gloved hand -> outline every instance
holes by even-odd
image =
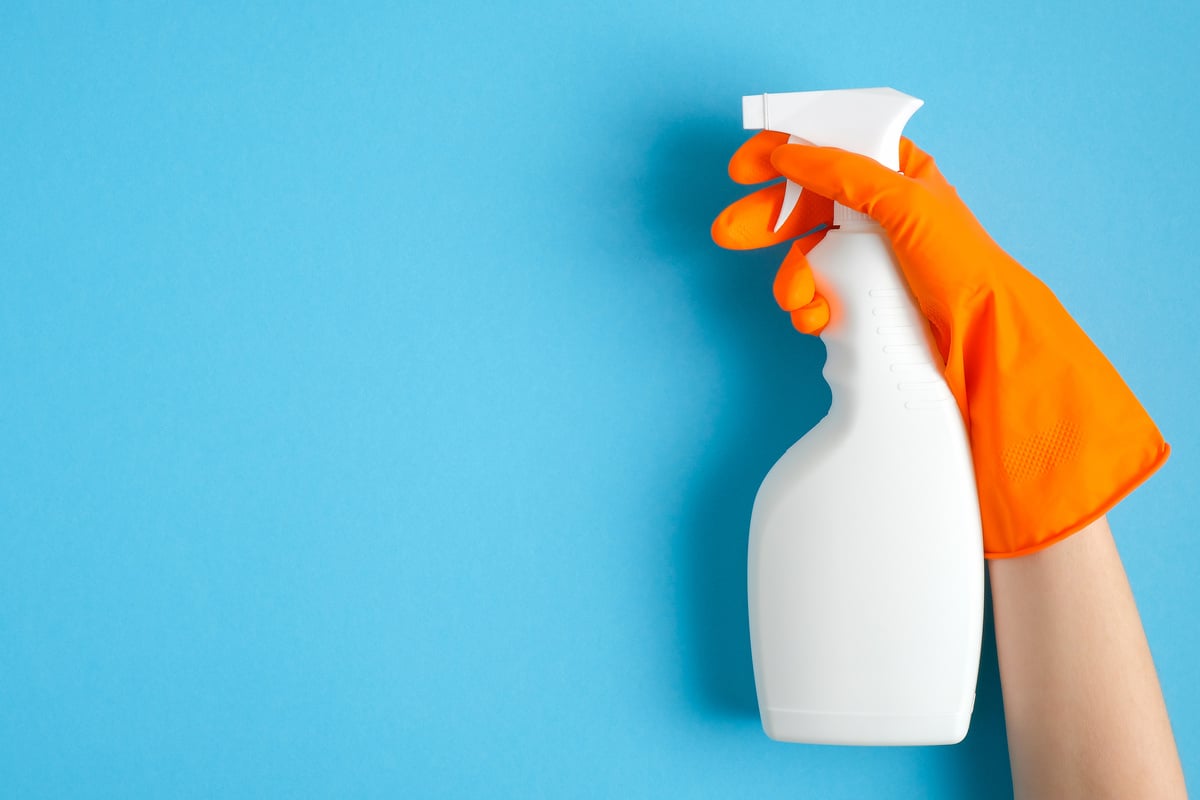
[[[804,187],[800,206],[778,234],[771,231],[783,198],[783,183],[760,190],[730,205],[716,218],[711,231],[717,244],[732,249],[762,248],[800,235],[779,268],[774,296],[802,332],[819,333],[829,319],[828,303],[817,294],[805,254],[818,244],[825,231],[802,235],[832,220],[832,200],[873,217],[886,231],[919,309],[929,322],[945,366],[944,376],[966,421],[979,493],[985,556],[998,558],[1030,554],[1071,535],[1104,514],[1165,462],[1170,450],[1152,420],[1106,358],[1069,315],[1049,289],[994,243],[929,157],[905,138],[901,142],[899,174],[866,157],[835,148],[788,144],[786,134],[763,131],[744,143],[728,167],[735,182],[754,183],[784,176]]]

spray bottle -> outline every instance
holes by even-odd
[[[828,353],[823,373],[833,392],[830,412],[780,458],[762,482],[753,506],[749,551],[749,606],[755,679],[763,728],[775,740],[813,743],[869,745],[952,744],[965,737],[974,703],[983,617],[983,560],[979,509],[969,446],[961,413],[942,376],[943,366],[927,323],[917,309],[883,229],[867,216],[835,203],[833,228],[808,255],[821,293],[830,301],[830,321],[821,335]],[[744,128],[787,132],[792,142],[839,147],[869,156],[892,169],[899,169],[899,136],[922,101],[889,88],[754,95],[743,98]],[[799,198],[800,187],[789,184],[776,228],[782,225]]]

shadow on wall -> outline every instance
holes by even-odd
[[[746,561],[750,513],[757,486],[780,455],[827,413],[830,393],[820,374],[825,348],[817,338],[799,335],[773,301],[770,285],[786,247],[744,252],[723,251],[712,242],[709,230],[713,218],[724,206],[747,191],[730,180],[724,166],[745,137],[734,119],[690,119],[656,123],[661,133],[648,158],[657,249],[687,270],[691,300],[704,324],[703,336],[721,364],[722,384],[704,456],[691,479],[673,549],[681,580],[677,585],[685,688],[692,705],[705,714],[757,718],[747,616]]]
[[[749,721],[757,716],[747,617],[746,558],[750,512],[757,486],[780,455],[828,412],[831,393],[820,373],[826,353],[819,339],[798,334],[772,300],[771,283],[787,245],[752,252],[725,252],[710,241],[710,222],[725,205],[748,191],[730,181],[724,165],[746,136],[733,118],[658,120],[642,129],[661,131],[648,156],[647,204],[656,249],[686,266],[709,346],[718,354],[724,381],[705,456],[691,480],[672,550],[682,578],[676,584],[685,695],[700,716]],[[948,795],[979,799],[1012,797],[995,643],[989,603],[975,711],[969,735],[960,746],[919,749],[946,767],[932,783],[942,783]],[[875,747],[857,750],[868,760]],[[809,755],[826,749],[805,748]]]

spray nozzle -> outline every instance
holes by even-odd
[[[865,155],[894,170],[899,170],[899,140],[904,127],[910,117],[923,104],[922,100],[890,88],[860,89],[764,94],[743,97],[743,125],[745,129],[765,129],[790,134],[789,142],[837,147]],[[779,230],[796,207],[802,187],[789,180],[775,229]]]

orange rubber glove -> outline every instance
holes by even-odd
[[[985,554],[990,559],[1034,553],[1080,530],[1109,510],[1165,462],[1170,450],[1157,428],[1118,373],[1047,288],[991,239],[926,153],[902,139],[899,174],[869,158],[835,148],[788,144],[786,134],[763,132],[746,141],[730,161],[730,176],[740,183],[755,183],[784,176],[804,187],[800,206],[778,234],[771,231],[783,199],[783,183],[758,190],[727,207],[712,225],[713,240],[732,250],[765,247],[799,236],[832,219],[832,199],[876,219],[886,231],[920,311],[928,319],[945,366],[944,375],[967,424],[979,494]],[[801,332],[818,333],[829,320],[828,303],[816,293],[806,254],[821,240],[824,230],[796,239],[775,280],[775,297]]]

